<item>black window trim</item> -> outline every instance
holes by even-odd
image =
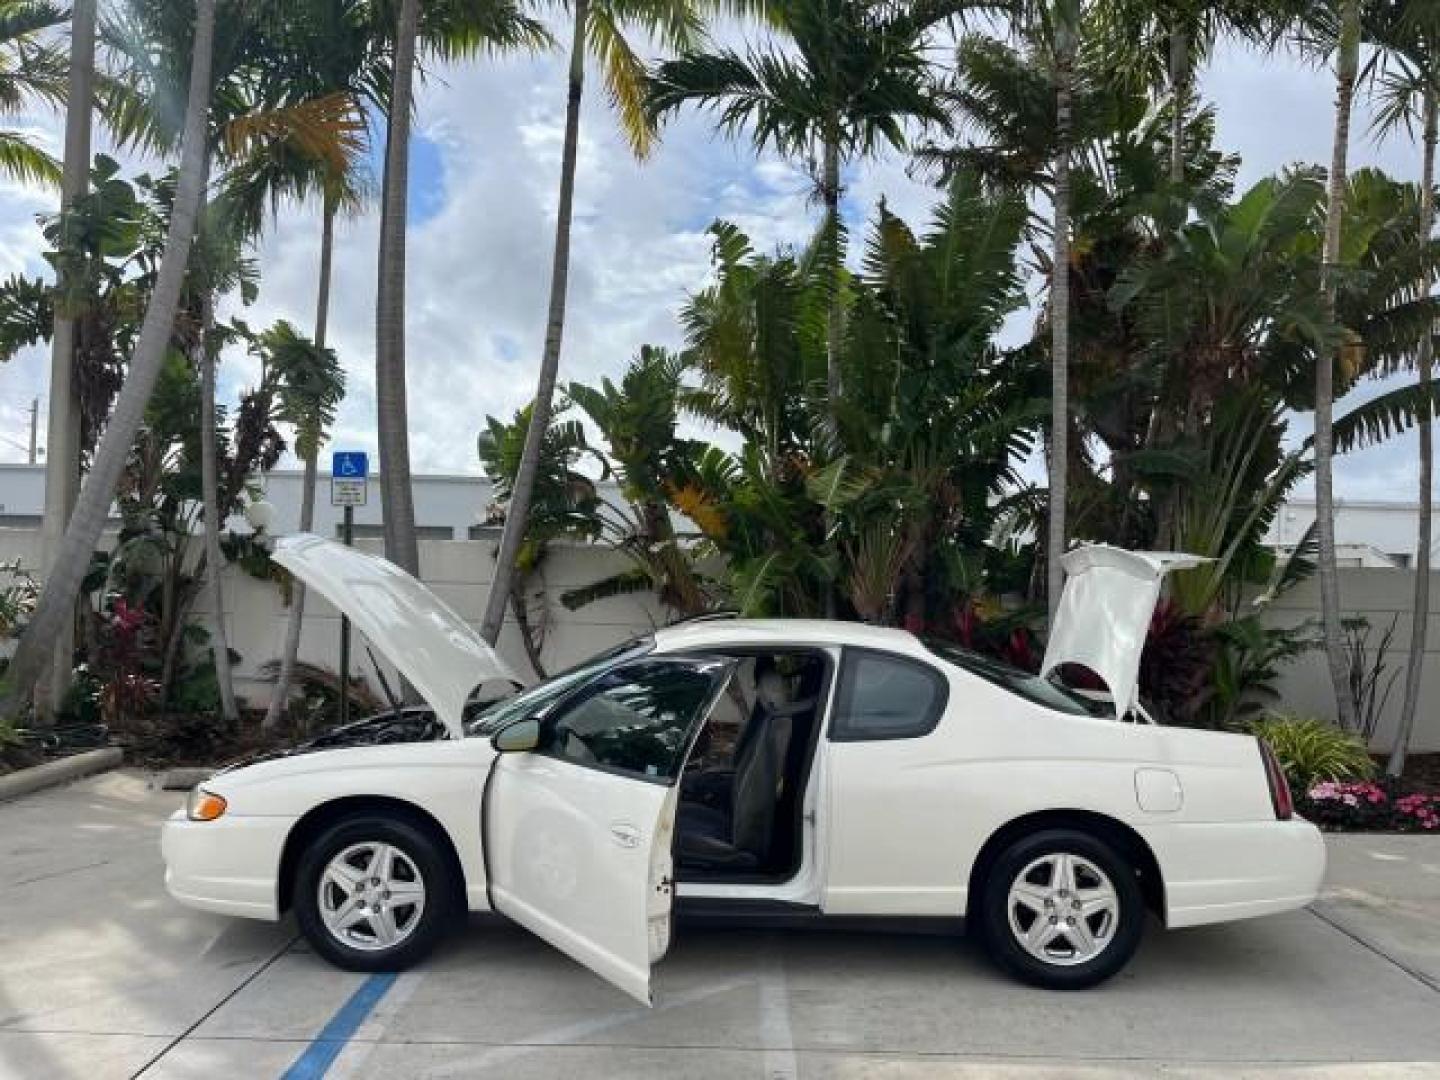
[[[681,759],[681,767],[673,778],[651,776],[629,769],[597,762],[583,762],[538,746],[529,753],[566,765],[667,788],[676,786],[683,774],[683,767],[693,748],[695,741],[734,672],[735,664],[731,661],[723,677],[717,681],[703,708],[700,720],[690,733],[688,743]],[[725,661],[725,657],[697,654],[689,655],[657,653],[653,650],[606,669],[558,700],[538,715],[530,718],[539,721],[542,732],[566,710],[597,690],[601,681],[634,665],[661,662],[683,663],[687,666],[705,662],[713,663]]]
[[[847,645],[842,647],[836,677],[835,692],[826,733],[828,741],[838,743],[899,741],[926,737],[935,731],[948,706],[951,682],[942,669],[910,654],[868,647]],[[921,670],[939,690],[924,727],[900,733],[884,734],[849,733],[839,730],[844,704],[845,682],[851,656],[876,656],[887,661],[900,663]]]

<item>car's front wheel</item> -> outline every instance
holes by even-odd
[[[367,815],[344,819],[321,833],[305,850],[297,867],[294,896],[298,925],[317,952],[338,966],[357,971],[397,971],[414,964],[433,948],[448,923],[454,887],[446,859],[430,833],[404,820]]]
[[[1057,829],[1039,832],[1018,840],[999,856],[987,876],[981,900],[981,919],[985,942],[998,964],[1027,982],[1053,989],[1082,989],[1098,984],[1123,968],[1137,949],[1146,918],[1143,898],[1134,869],[1111,845],[1081,831]]]

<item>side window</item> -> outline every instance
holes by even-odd
[[[926,735],[934,729],[944,708],[948,693],[948,683],[939,671],[921,662],[885,653],[847,649],[844,656],[830,738],[835,741],[856,741],[912,738]]]
[[[546,720],[542,748],[548,755],[579,764],[617,771],[667,783],[674,782],[683,763],[690,740],[722,680],[727,676],[732,666],[721,661],[688,662],[653,660],[628,665],[603,676],[577,699]]]

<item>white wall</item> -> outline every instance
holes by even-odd
[[[558,601],[563,591],[600,579],[629,565],[621,557],[602,549],[556,545],[545,563],[545,605],[532,604],[532,625],[546,624],[542,662],[552,674],[609,646],[668,621],[648,596],[615,597],[569,612]],[[267,687],[253,678],[257,667],[282,652],[288,613],[279,588],[229,567],[226,578],[227,633],[231,647],[243,657],[236,673],[238,690],[251,700],[265,701]],[[491,542],[421,541],[420,549],[421,578],[462,617],[479,628],[494,566]],[[332,606],[312,594],[307,599],[300,658],[334,669],[339,667],[339,614]],[[514,670],[528,681],[535,678],[513,620],[507,619],[499,648]],[[369,672],[371,662],[357,634],[352,646],[352,673]],[[379,540],[358,542],[356,547],[379,553],[383,544]],[[197,603],[197,619],[208,609]],[[546,612],[537,620],[537,608]]]
[[[553,546],[543,569],[544,600],[531,603],[532,626],[545,628],[542,661],[552,674],[618,642],[667,622],[668,617],[648,593],[604,599],[570,613],[558,600],[566,590],[591,583],[630,566],[623,557],[603,548],[558,544]],[[282,654],[289,610],[276,583],[256,579],[230,565],[225,569],[226,629],[231,648],[242,656],[235,673],[238,691],[249,700],[263,703],[269,690],[254,676],[258,667]],[[478,629],[494,568],[494,541],[419,541],[421,578],[447,603]],[[305,660],[337,670],[339,659],[339,614],[321,598],[313,594],[307,600],[300,655]],[[40,560],[40,536],[37,530],[0,528],[0,563],[17,558],[38,577]],[[535,676],[509,611],[499,646],[512,669],[529,681]],[[353,637],[352,672],[369,672],[370,662],[359,636]],[[203,592],[194,607],[194,619],[201,621],[209,610]],[[355,546],[379,554],[384,546],[380,540],[361,540]]]
[[[1413,573],[1382,569],[1342,569],[1339,573],[1342,608],[1347,614],[1364,615],[1371,627],[1368,641],[1373,652],[1380,637],[1398,615],[1381,685],[1394,674],[1394,685],[1377,725],[1372,747],[1384,751],[1392,745],[1403,697],[1404,671],[1409,657],[1411,608]],[[1430,593],[1431,606],[1420,697],[1412,749],[1422,752],[1440,752],[1440,572],[1432,574]],[[1316,649],[1284,668],[1277,684],[1284,708],[1301,713],[1335,719],[1332,685],[1324,652]],[[1314,575],[1272,603],[1263,618],[1273,626],[1294,626],[1320,615],[1319,580]]]
[[[602,548],[556,544],[547,562],[544,578],[547,629],[543,658],[551,674],[615,643],[668,621],[650,594],[614,597],[570,613],[558,601],[564,590],[593,582],[629,565],[622,557]],[[253,701],[263,702],[267,691],[253,676],[257,667],[281,653],[288,613],[278,588],[229,567],[226,572],[227,630],[231,645],[243,657],[236,673],[240,691]],[[1340,574],[1342,601],[1347,611],[1367,616],[1374,628],[1372,642],[1399,612],[1389,671],[1399,673],[1376,735],[1376,749],[1389,748],[1398,715],[1408,652],[1411,574],[1394,570],[1344,569]],[[472,625],[479,625],[494,565],[492,541],[420,541],[421,577]],[[1285,667],[1278,682],[1282,708],[1333,719],[1333,699],[1323,653],[1316,651]],[[1431,632],[1427,642],[1425,675],[1413,748],[1418,751],[1440,751],[1440,575],[1437,571],[1432,588]],[[339,617],[333,608],[315,596],[307,602],[301,658],[332,668],[338,667]],[[1319,615],[1318,583],[1313,577],[1271,604],[1263,617],[1273,625],[1292,626]],[[0,528],[0,563],[19,556],[27,567],[38,567],[40,550],[38,531]],[[529,680],[534,677],[514,625],[507,622],[500,649],[517,672]],[[367,671],[370,662],[357,638],[353,671]],[[382,542],[366,540],[356,546],[379,553]]]

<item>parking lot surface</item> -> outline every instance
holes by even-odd
[[[181,797],[151,790],[139,772],[115,772],[0,806],[0,853],[6,917],[0,921],[0,1075],[7,1077],[528,1077],[1008,1078],[1144,1076],[1423,1077],[1440,1076],[1440,837],[1331,837],[1331,882],[1315,910],[1232,925],[1150,935],[1130,969],[1098,990],[1068,996],[1017,986],[994,972],[967,940],[931,934],[681,928],[656,977],[656,1008],[646,1010],[529,934],[497,918],[475,918],[418,970],[398,976],[362,976],[333,970],[308,952],[289,921],[274,926],[181,909],[163,891],[157,827]]]

